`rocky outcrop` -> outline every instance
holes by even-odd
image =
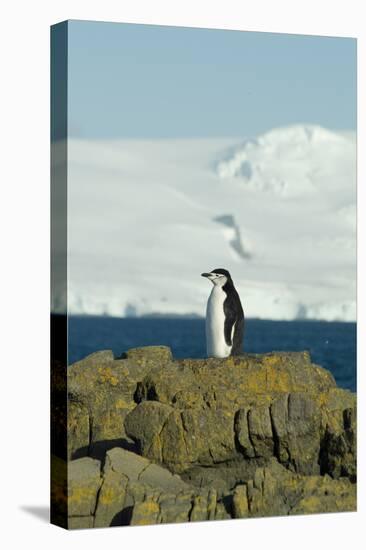
[[[70,528],[223,519],[246,517],[354,510],[356,485],[356,397],[351,392],[338,388],[331,373],[312,363],[308,353],[278,353],[232,357],[225,359],[173,360],[170,350],[164,347],[149,347],[131,350],[122,358],[115,360],[111,352],[99,352],[69,367],[68,380],[69,404],[69,426],[68,511]]]
[[[195,487],[185,482],[178,476],[140,456],[120,448],[116,448],[107,452],[104,468],[99,461],[88,457],[71,461],[69,471],[69,528],[96,527],[124,525],[137,525],[208,520],[347,511],[355,510],[356,486],[347,479],[335,480],[328,476],[305,476],[293,473],[283,467],[275,459],[271,459],[267,466],[255,468],[254,477],[226,492],[219,491],[212,487]]]
[[[95,353],[69,367],[68,372],[68,452],[69,458],[76,458],[89,455],[99,459],[104,457],[106,450],[114,446],[124,444],[126,440],[126,434],[124,428],[124,420],[126,416],[136,405],[134,399],[137,383],[143,379],[150,369],[159,365],[163,368],[165,364],[172,361],[172,356],[170,350],[164,347],[154,347],[144,354],[144,348],[140,348],[129,351],[124,359],[115,360],[112,351],[103,351]]]

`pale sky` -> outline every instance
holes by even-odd
[[[80,21],[70,21],[68,34],[69,88],[69,136],[89,139],[122,138],[229,137],[252,137],[275,127],[299,123],[318,124],[332,130],[356,130],[356,40],[351,38],[321,37],[250,32]]]

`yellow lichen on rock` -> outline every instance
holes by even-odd
[[[112,385],[112,386],[116,386],[118,384],[119,380],[114,374],[111,368],[109,367],[99,367],[98,370],[100,376],[98,382],[103,383],[108,383]]]
[[[152,500],[149,500],[139,503],[134,506],[133,512],[130,525],[151,525],[156,524],[159,513],[160,508],[158,503]]]
[[[247,491],[246,485],[239,485],[234,489],[233,498],[233,512],[234,518],[244,518],[248,517],[249,511]]]

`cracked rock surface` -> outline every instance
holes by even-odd
[[[216,359],[174,360],[169,349],[161,346],[132,349],[122,359],[114,359],[112,352],[99,352],[69,367],[68,378],[69,414],[68,512],[70,528],[96,527],[164,523],[356,510],[356,394],[338,388],[329,371],[311,363],[309,353],[276,353]]]

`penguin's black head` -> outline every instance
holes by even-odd
[[[209,273],[202,273],[201,276],[208,278],[215,285],[219,286],[223,286],[227,283],[233,284],[232,283],[232,281],[230,273],[226,269],[220,268],[218,268],[213,270]]]

